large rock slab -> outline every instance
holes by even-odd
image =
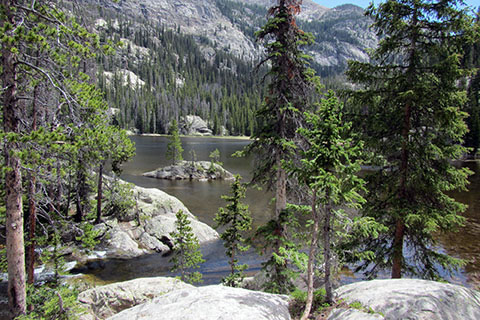
[[[160,179],[177,180],[198,180],[202,181],[213,180],[233,180],[234,178],[233,174],[228,171],[218,164],[207,161],[181,161],[176,164],[157,169],[153,171],[144,173],[143,176]]]
[[[106,251],[104,258],[131,258],[140,256],[145,254],[158,252],[165,253],[169,251],[171,244],[170,233],[175,231],[175,227],[176,213],[181,209],[187,216],[190,221],[193,232],[201,243],[212,241],[219,238],[218,233],[212,228],[206,224],[197,220],[197,219],[180,200],[156,188],[144,188],[136,186],[133,189],[133,193],[136,200],[136,205],[120,221],[116,218],[106,218],[104,223],[94,226],[104,235],[100,243],[96,249]]]
[[[371,308],[376,312],[381,313],[386,319],[393,320],[409,319],[414,320],[448,320],[471,319],[480,319],[480,292],[456,285],[431,281],[414,279],[393,279],[391,280],[378,280],[359,282],[340,287],[336,291],[339,299],[344,299],[349,303],[357,301],[367,308]],[[337,309],[330,315],[329,320],[347,319]],[[360,316],[347,318],[353,320],[367,319]]]
[[[207,122],[200,117],[195,115],[188,115],[181,118],[180,124],[180,128],[181,134],[188,135],[195,135],[208,136],[212,135],[212,130],[208,128]]]
[[[385,319],[382,315],[373,313],[363,312],[365,311],[349,308],[351,309],[343,308],[337,308],[332,311],[329,315],[327,319],[330,320],[383,320]]]
[[[149,301],[156,297],[160,296],[172,291],[180,289],[192,288],[194,287],[175,278],[161,277],[154,278],[141,278],[123,282],[116,283],[90,289],[80,293],[78,299],[87,309],[88,313],[82,316],[82,320],[93,319],[105,319],[115,314],[124,310]]]
[[[284,320],[291,319],[288,310],[288,296],[277,295],[237,288],[226,287],[218,285],[178,290],[156,298],[151,301],[123,311],[107,319],[116,320],[129,320],[133,319],[152,320],[213,320],[218,319],[253,320]]]

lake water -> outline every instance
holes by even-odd
[[[135,142],[137,151],[136,157],[124,166],[124,173],[121,178],[140,186],[151,188],[158,188],[178,198],[202,221],[212,226],[214,217],[219,207],[226,205],[225,201],[220,196],[229,193],[230,182],[220,181],[205,182],[191,181],[170,181],[143,177],[142,173],[170,164],[165,157],[166,145],[168,141],[168,137],[148,136],[135,136],[130,138]],[[480,247],[477,242],[480,235],[480,174],[474,174],[470,180],[469,192],[456,192],[454,197],[470,206],[466,213],[467,223],[458,233],[439,236],[440,244],[449,254],[466,260],[467,264],[463,270],[455,275],[449,281],[476,287],[480,280]],[[248,140],[199,137],[182,138],[185,160],[191,160],[191,150],[195,150],[196,160],[209,160],[209,153],[216,149],[220,151],[222,165],[234,174],[238,173],[247,181],[251,176],[252,163],[250,159],[231,157],[234,152],[240,150],[250,142]],[[95,272],[97,279],[108,282],[126,280],[139,277],[170,275],[165,264],[165,258],[158,254],[127,261],[114,261],[106,264],[105,268]],[[205,284],[218,283],[222,277],[228,273],[228,265],[222,244],[218,241],[203,248],[204,257],[207,262],[199,269],[204,275]],[[250,207],[254,221],[254,226],[261,225],[270,219],[272,214],[271,194],[264,191],[254,190],[249,190],[245,201]],[[257,256],[252,250],[242,256],[241,263],[246,263],[250,266],[248,273],[253,274],[259,270],[262,258]],[[480,166],[478,162],[468,162],[460,164],[470,167],[474,172],[480,172]],[[359,276],[343,274],[341,282],[353,282]]]

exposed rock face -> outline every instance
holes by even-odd
[[[212,130],[208,128],[208,123],[198,116],[192,115],[188,115],[180,120],[180,130],[181,134],[188,135],[197,135],[208,136],[212,135]]]
[[[202,181],[213,180],[230,180],[234,179],[233,174],[226,170],[218,164],[207,161],[198,161],[194,162],[190,161],[182,161],[177,164],[157,169],[153,171],[144,173],[143,175],[149,177],[160,179],[177,180],[198,180]]]
[[[116,283],[90,289],[80,293],[78,299],[87,309],[88,313],[80,318],[83,320],[92,319],[105,319],[124,310],[149,301],[154,298],[175,290],[182,289],[192,288],[194,287],[175,278],[161,277],[154,278],[141,278],[123,282]]]
[[[310,0],[302,0],[301,10],[302,9],[299,15],[300,18],[306,20],[311,20],[318,19],[323,16],[324,13],[330,10],[330,9],[321,5]],[[236,1],[251,4],[259,5],[261,6],[268,7],[272,6],[273,1],[269,0],[238,0]]]
[[[143,16],[146,20],[154,21],[172,28],[179,28],[182,33],[205,37],[218,44],[221,49],[227,50],[236,56],[245,58],[246,60],[254,59],[258,53],[252,40],[244,34],[228,19],[222,15],[215,1],[207,0],[130,0],[116,3],[109,3],[109,1],[104,1],[102,5],[115,8],[124,15],[128,15]]]
[[[198,37],[200,44],[202,39],[207,38],[212,44],[202,44],[207,61],[213,61],[215,53],[212,49],[219,49],[232,54],[246,61],[257,60],[263,55],[263,49],[255,42],[253,31],[245,29],[245,25],[258,29],[264,23],[266,11],[262,13],[247,7],[253,5],[268,8],[274,3],[270,0],[235,0],[245,5],[238,8],[231,8],[229,15],[222,11],[220,6],[216,1],[206,0],[147,0],[143,1],[131,0],[114,3],[102,0],[102,5],[106,7],[113,7],[123,15],[140,16],[150,21],[154,21],[171,28],[180,29],[181,32]],[[317,39],[317,44],[309,49],[309,54],[313,56],[316,62],[325,67],[339,67],[336,72],[341,72],[345,65],[345,61],[349,59],[365,61],[367,56],[365,52],[367,48],[373,48],[377,42],[377,38],[374,32],[370,30],[371,20],[364,16],[362,8],[352,5],[344,5],[329,9],[310,0],[304,0],[302,4],[299,19],[308,22],[313,22],[318,25],[306,30],[314,33]],[[98,28],[104,27],[104,22],[97,20],[96,24]],[[144,49],[134,47],[136,53]]]
[[[218,285],[210,286],[177,290],[162,296],[156,298],[151,301],[123,311],[109,318],[112,320],[129,320],[133,319],[154,320],[162,319],[177,320],[209,320],[213,319],[258,320],[284,320],[291,319],[288,310],[288,296],[270,294],[237,288],[226,287]]]
[[[387,320],[396,320],[404,319],[421,320],[480,319],[480,293],[476,291],[461,286],[430,281],[413,279],[395,279],[393,280],[377,280],[354,283],[341,287],[337,289],[338,298],[344,299],[349,303],[357,301],[367,308],[371,308],[376,312],[381,312]],[[335,311],[328,319],[333,320],[348,319],[357,320],[366,318],[361,316],[345,318],[340,309]]]
[[[336,68],[338,70],[346,69],[348,60],[353,60],[367,62],[369,58],[366,50],[377,47],[378,40],[375,34],[369,27],[373,22],[364,16],[364,10],[358,6],[350,5],[343,5],[326,11],[320,18],[320,23],[328,27],[327,32],[313,31],[317,39],[315,44],[307,48],[308,52],[318,64],[324,67]]]
[[[103,235],[101,243],[96,248],[106,252],[102,258],[130,258],[153,252],[162,252],[166,253],[170,248],[171,242],[169,233],[175,231],[175,214],[180,210],[187,214],[191,222],[191,226],[200,243],[218,239],[218,233],[213,229],[207,225],[197,220],[193,214],[186,208],[180,200],[160,190],[154,188],[150,189],[134,186],[134,196],[137,200],[137,204],[135,208],[119,221],[118,219],[108,219],[103,223],[95,226],[95,229],[100,230]]]

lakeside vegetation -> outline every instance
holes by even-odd
[[[250,135],[252,141],[242,153],[256,156],[252,182],[275,191],[274,218],[255,232],[267,253],[263,270],[267,277],[262,289],[276,293],[294,293],[294,278],[302,271],[309,277],[302,320],[310,317],[315,299],[313,280],[319,265],[324,264],[325,303],[335,304],[330,277],[336,258],[356,264],[373,278],[379,270],[391,270],[392,279],[410,275],[439,280],[439,268],[454,271],[463,262],[436,250],[434,234],[453,230],[465,222],[460,214],[466,207],[446,194],[452,190],[465,189],[470,170],[454,167],[450,162],[468,152],[463,139],[468,132],[465,120],[469,118],[470,132],[466,142],[474,153],[478,146],[476,114],[478,105],[477,73],[469,68],[476,66],[474,48],[479,39],[479,24],[455,1],[389,0],[366,9],[381,40],[369,63],[351,62],[347,76],[358,88],[344,93],[348,99],[342,104],[333,91],[326,93],[303,51],[314,39],[295,23],[301,0],[279,0],[268,10],[268,19],[256,35],[266,48],[266,58],[258,67],[267,74],[265,88],[258,78],[249,76],[254,64],[217,51],[213,63],[205,60],[195,39],[156,25],[137,31],[128,20],[119,18],[117,31],[113,26],[113,13],[100,10],[100,17],[109,19],[99,35],[89,32],[72,14],[65,13],[46,1],[36,1],[30,8],[25,1],[4,0],[1,7],[2,83],[2,159],[0,217],[5,231],[10,317],[68,319],[75,317],[75,293],[59,280],[62,262],[61,246],[67,242],[93,249],[99,236],[92,226],[108,215],[125,215],[135,204],[130,187],[118,181],[122,163],[134,156],[134,147],[122,128],[136,128],[142,133],[165,133],[170,127],[168,154],[174,164],[182,160],[182,147],[176,118],[193,113],[202,115],[212,124],[216,135],[224,125],[231,134]],[[172,233],[175,270],[180,270],[184,279],[193,274],[195,282],[200,276],[187,270],[202,261],[186,216],[178,211],[178,233]],[[155,56],[126,62],[129,69],[147,81],[143,85],[127,76],[127,86],[117,72],[108,80],[105,72],[112,72],[132,50],[133,44],[154,50]],[[35,247],[50,247],[40,259],[55,266],[55,279],[40,289],[34,287]],[[245,207],[237,204],[245,192],[238,177],[232,187],[231,205],[219,212],[219,219],[226,214],[241,216],[250,224]],[[238,285],[243,267],[236,265],[235,252],[247,226],[236,229],[229,250],[232,272],[229,284]],[[116,54],[107,40],[132,36],[136,39]],[[362,162],[381,168],[363,179],[356,174]],[[360,210],[357,218],[347,216],[344,209],[347,204]],[[113,178],[103,181],[105,164],[112,164]],[[49,309],[34,308],[40,298],[49,302]],[[108,102],[121,109],[111,117]],[[407,256],[404,247],[412,248],[413,256]],[[89,71],[97,62],[100,66],[96,73]],[[468,94],[460,82],[470,83]],[[460,59],[466,50],[470,61]],[[471,110],[471,119],[463,110]],[[212,164],[219,154],[212,154]]]

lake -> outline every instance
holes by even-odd
[[[142,173],[171,164],[164,156],[169,138],[157,136],[131,136],[136,145],[137,153],[134,159],[123,166],[124,170],[122,178],[139,186],[151,188],[158,188],[180,199],[198,219],[212,226],[214,217],[219,207],[226,205],[220,196],[229,193],[230,182],[220,181],[203,182],[193,181],[170,181],[143,177]],[[480,281],[480,248],[477,241],[480,234],[480,162],[465,162],[458,164],[471,168],[475,173],[470,179],[469,192],[456,192],[452,196],[470,206],[465,214],[468,223],[459,232],[446,235],[439,235],[439,243],[450,255],[465,259],[467,263],[464,269],[447,280],[469,286],[476,286]],[[184,160],[191,160],[192,149],[195,153],[197,160],[209,160],[209,154],[217,148],[220,152],[224,168],[235,174],[239,174],[247,181],[251,176],[252,160],[232,157],[233,153],[241,149],[248,144],[250,140],[234,139],[223,139],[211,137],[181,137],[184,150]],[[95,272],[98,278],[106,282],[125,280],[139,277],[169,275],[167,267],[162,267],[164,258],[158,254],[131,260],[109,262],[103,270]],[[203,248],[204,257],[207,261],[199,270],[204,274],[205,284],[218,283],[222,277],[228,273],[228,265],[222,244],[218,241]],[[255,226],[261,225],[272,217],[272,194],[261,190],[248,190],[245,202],[250,206]],[[252,274],[259,270],[262,258],[257,256],[252,250],[242,256],[241,262],[251,265],[247,273]],[[340,281],[344,283],[359,280],[359,276],[345,273]]]

